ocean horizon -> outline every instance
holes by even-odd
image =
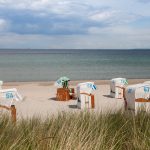
[[[0,49],[0,80],[7,82],[32,81],[52,81],[57,79],[62,76],[68,76],[72,80],[102,80],[106,79],[107,80],[116,77],[123,77],[133,79],[143,79],[150,78],[150,49]]]

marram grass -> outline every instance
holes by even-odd
[[[123,113],[119,112],[115,114],[110,114],[104,115],[85,112],[83,113],[62,113],[55,117],[48,117],[44,120],[39,117],[34,117],[31,119],[21,120],[17,121],[16,125],[12,124],[7,116],[1,115],[0,120],[0,149],[3,150],[150,150],[150,115],[146,113],[139,112],[136,116],[132,114],[131,115],[127,115]]]

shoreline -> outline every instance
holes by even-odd
[[[7,82],[8,81],[4,82],[3,86],[17,86],[31,84],[37,84],[43,86],[51,86],[53,85],[55,81],[21,81]],[[95,83],[97,85],[104,85],[109,84],[109,81],[111,80],[71,80],[70,83],[70,85],[74,86],[78,84],[78,83],[90,81]],[[129,84],[135,84],[144,82],[150,80],[150,78],[148,79],[127,79]]]

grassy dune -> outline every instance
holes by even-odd
[[[7,116],[1,115],[0,120],[0,149],[3,150],[35,150],[33,149],[42,150],[88,150],[133,150],[148,150],[150,147],[150,115],[145,113],[138,113],[136,116],[132,115],[126,115],[119,112],[115,114],[110,114],[104,115],[85,112],[77,114],[73,113],[64,113],[60,114],[56,117],[49,117],[43,121],[40,117],[31,118],[33,119],[20,120],[14,125],[12,124]]]

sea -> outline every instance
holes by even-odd
[[[73,80],[102,80],[106,79],[108,80],[112,78],[119,77],[123,77],[132,79],[136,79],[141,78],[141,79],[150,78],[150,50],[148,49],[105,49],[86,49],[88,50],[82,49],[51,49],[0,49],[0,80],[7,82],[30,81],[53,81],[57,79],[62,76],[66,76]]]

